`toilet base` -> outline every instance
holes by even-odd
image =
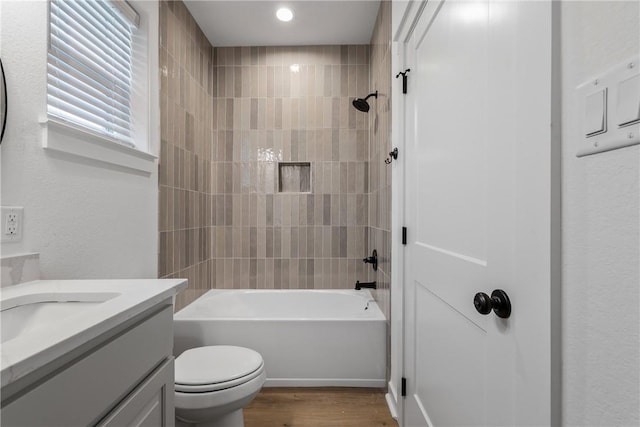
[[[177,418],[175,426],[178,427],[244,427],[243,409],[239,409],[209,422],[195,424],[187,423]]]

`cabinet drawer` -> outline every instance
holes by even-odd
[[[167,305],[151,314],[129,329],[86,353],[68,367],[42,382],[34,386],[21,396],[2,408],[2,426],[23,426],[27,427],[46,426],[85,426],[92,425],[102,418],[160,364],[171,355],[173,343],[173,320],[172,305]]]
[[[98,427],[140,427],[144,426],[155,427],[171,427],[175,426],[174,397],[174,359],[171,358],[155,371],[102,421],[98,425]]]

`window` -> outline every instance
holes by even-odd
[[[48,54],[48,103],[48,117],[132,147],[136,145],[134,141],[132,110],[134,34],[140,19],[136,11],[124,0],[90,0],[86,1],[68,0],[50,0],[50,36]]]

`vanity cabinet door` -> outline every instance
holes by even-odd
[[[118,405],[102,422],[98,423],[99,427],[140,427],[144,426],[151,427],[174,427],[175,423],[174,410],[174,359],[171,357]]]
[[[64,369],[50,377],[40,378],[36,384],[27,388],[19,397],[1,407],[3,427],[48,427],[57,426],[72,427],[91,426],[104,419],[144,381],[164,363],[172,357],[173,333],[173,310],[171,304],[158,308],[155,312],[146,314],[141,320],[119,335],[104,338],[106,341],[82,354]]]

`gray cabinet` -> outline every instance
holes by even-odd
[[[155,371],[101,422],[97,426],[102,427],[142,427],[175,426],[175,420],[173,399],[174,393],[174,362],[171,358]]]
[[[66,355],[66,360],[58,361],[50,371],[44,369],[35,373],[26,385],[2,402],[2,427],[63,426],[67,427],[100,425],[105,426],[174,426],[173,410],[173,304],[163,303],[127,322],[127,326],[115,325],[113,329],[103,334],[79,354]]]

